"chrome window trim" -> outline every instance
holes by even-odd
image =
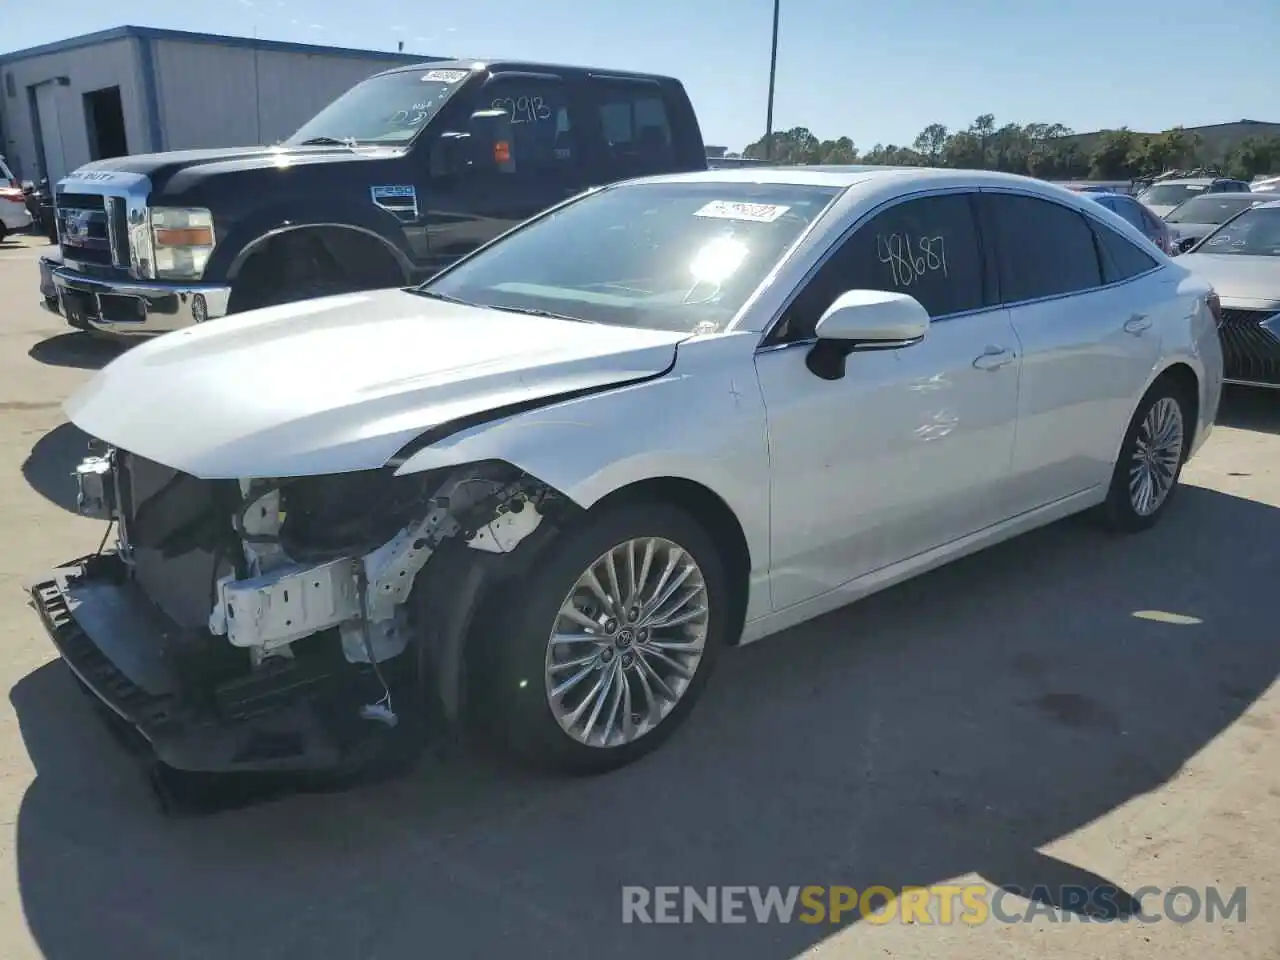
[[[786,346],[814,341],[808,338],[783,344],[770,344],[768,340],[786,312],[800,293],[841,246],[862,226],[880,213],[908,201],[931,197],[958,194],[968,195],[979,193],[977,186],[961,186],[929,187],[902,194],[881,202],[860,216],[839,235],[822,253],[792,290],[764,328],[756,347],[757,352],[780,346]],[[960,317],[1004,308],[1000,303],[930,318],[930,322],[942,322]],[[975,216],[975,228],[981,238],[981,225]],[[764,288],[763,284],[748,302],[748,306]]]

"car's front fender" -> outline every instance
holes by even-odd
[[[617,490],[652,479],[676,478],[698,483],[717,495],[735,514],[745,535],[753,567],[753,581],[767,573],[769,558],[769,452],[765,412],[751,358],[758,335],[747,333],[698,338],[680,344],[675,368],[663,377],[581,397],[463,429],[407,455],[396,472],[401,475],[476,462],[497,460],[507,462],[545,483],[585,509]]]

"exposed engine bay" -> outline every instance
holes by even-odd
[[[423,653],[441,630],[465,631],[473,621],[480,598],[479,577],[460,582],[448,569],[434,572],[436,597],[421,599],[424,568],[450,548],[444,567],[499,563],[536,530],[550,536],[548,518],[577,508],[541,482],[502,462],[489,462],[398,477],[392,468],[325,476],[242,480],[202,480],[121,450],[96,445],[77,470],[79,513],[114,524],[116,547],[84,559],[32,591],[64,657],[85,686],[150,741],[165,762],[183,770],[319,768],[342,752],[354,728],[396,728],[424,688]]]

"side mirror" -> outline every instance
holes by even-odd
[[[510,115],[504,110],[495,108],[475,111],[470,117],[468,126],[470,139],[473,145],[472,154],[473,166],[490,171],[513,172],[515,168],[512,153],[512,127]]]
[[[819,319],[815,330],[817,341],[806,356],[806,365],[815,375],[827,380],[836,380],[844,377],[846,357],[856,350],[896,349],[920,342],[926,335],[930,320],[928,313],[915,298],[905,294],[867,290],[853,290],[840,295]]]
[[[1179,254],[1183,253],[1187,251],[1197,243],[1196,238],[1181,238],[1177,244],[1176,251]]]
[[[445,178],[457,175],[467,169],[470,140],[469,134],[450,131],[444,131],[432,142],[430,150],[430,173],[433,178]]]
[[[478,110],[470,116],[467,131],[444,131],[432,142],[430,153],[430,169],[432,177],[448,177],[477,172],[511,172],[514,168],[511,147],[510,117],[502,109]]]

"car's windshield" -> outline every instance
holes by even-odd
[[[354,86],[304,125],[284,143],[296,145],[314,143],[372,143],[405,144],[418,134],[468,75],[468,71],[453,69],[424,69],[374,76]]]
[[[1138,195],[1137,199],[1146,205],[1173,206],[1179,204],[1191,197],[1204,193],[1208,188],[1208,184],[1197,184],[1181,183],[1179,184],[1161,184],[1155,185]]]
[[[500,309],[552,313],[590,322],[685,331],[712,332],[724,328],[800,235],[840,192],[838,186],[692,181],[624,184],[593,193],[513,233],[449,271],[417,288],[423,293]]]
[[[1242,210],[1263,200],[1248,194],[1228,194],[1216,193],[1197,197],[1186,201],[1165,217],[1166,222],[1173,223],[1208,224],[1221,224]]]
[[[1209,235],[1197,250],[1207,254],[1232,254],[1254,256],[1280,257],[1280,207],[1250,208]]]

